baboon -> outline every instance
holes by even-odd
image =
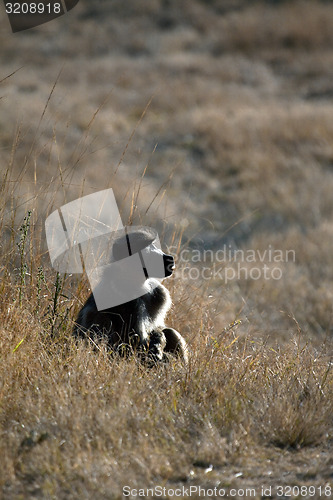
[[[188,347],[182,335],[176,329],[165,327],[165,317],[171,306],[171,300],[169,292],[156,278],[164,278],[170,276],[173,272],[175,265],[173,257],[162,252],[156,245],[156,234],[151,228],[141,227],[124,234],[115,241],[112,247],[112,258],[114,262],[121,262],[125,255],[139,254],[142,266],[139,272],[128,275],[122,267],[121,284],[108,284],[108,290],[117,295],[121,294],[122,284],[135,288],[138,292],[135,299],[98,311],[93,292],[89,297],[77,316],[74,332],[76,336],[94,339],[106,339],[109,348],[123,355],[131,351],[136,351],[142,360],[151,365],[159,362],[168,361],[171,355],[179,356],[187,365],[188,359]],[[108,279],[103,275],[102,280]]]

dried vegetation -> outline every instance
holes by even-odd
[[[4,498],[104,499],[121,498],[124,484],[138,489],[160,485],[172,488],[194,485],[210,488],[255,488],[259,500],[262,485],[333,485],[332,424],[333,389],[332,368],[333,196],[333,51],[333,8],[330,2],[300,1],[183,0],[128,1],[98,2],[95,6],[84,0],[68,15],[32,31],[11,35],[5,18],[1,22],[0,145],[1,149],[0,256],[0,420],[1,490]],[[113,359],[102,344],[96,351],[71,339],[72,318],[87,294],[86,280],[59,276],[49,267],[42,228],[46,215],[66,201],[107,186],[113,187],[125,221],[155,225],[167,244],[178,254],[178,274],[167,282],[175,304],[169,322],[183,333],[192,348],[189,369],[177,363],[147,371],[134,359]],[[215,262],[222,274],[211,263],[190,260],[196,250],[221,250],[224,246],[245,251],[294,250],[296,259],[281,261],[242,262],[248,273],[256,267],[280,268],[281,280],[241,277],[224,283],[225,266],[237,269],[237,262]]]

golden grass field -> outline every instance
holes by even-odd
[[[330,498],[333,485],[332,432],[333,388],[332,363],[333,301],[333,4],[327,1],[165,0],[137,0],[90,3],[83,0],[69,14],[33,30],[12,34],[3,10],[0,22],[0,192],[0,349],[1,499],[108,499],[137,498],[140,489],[165,488],[163,494],[150,490],[150,497],[172,498],[173,490],[200,498],[248,498],[302,498]],[[113,358],[102,343],[97,350],[72,340],[73,319],[89,293],[86,277],[60,276],[51,268],[45,243],[44,222],[48,214],[70,200],[112,186],[125,223],[151,225],[157,229],[165,247],[177,256],[177,273],[165,282],[174,301],[167,323],[182,332],[191,349],[189,367],[178,361],[148,370],[133,357],[128,360]]]

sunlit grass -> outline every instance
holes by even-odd
[[[332,372],[333,276],[332,173],[333,143],[331,87],[332,9],[328,2],[237,2],[229,2],[224,12],[220,2],[191,1],[184,4],[136,1],[122,18],[126,30],[117,29],[123,4],[117,0],[106,7],[97,31],[94,17],[71,21],[78,31],[84,26],[84,37],[62,33],[68,56],[81,52],[60,73],[65,49],[57,49],[61,55],[48,57],[48,32],[40,31],[34,36],[24,34],[3,43],[9,74],[20,66],[13,56],[13,50],[30,59],[29,65],[1,82],[0,274],[0,485],[4,498],[121,498],[122,486],[187,485],[257,486],[262,483],[323,485],[331,481],[333,381]],[[191,348],[188,368],[177,361],[148,371],[134,356],[126,360],[110,355],[103,343],[91,347],[72,338],[73,319],[90,292],[85,276],[62,276],[50,267],[43,228],[46,217],[65,202],[112,186],[125,223],[154,225],[163,241],[177,256],[177,274],[164,282],[174,299],[167,324],[180,330]],[[205,263],[180,260],[182,249],[208,248],[214,251],[229,243],[234,248],[264,251],[268,248],[295,251],[295,260],[279,263],[281,280],[206,279],[199,273]],[[113,50],[99,52],[113,32]],[[198,279],[191,278],[186,266],[198,269]],[[249,270],[258,263],[243,263]]]

